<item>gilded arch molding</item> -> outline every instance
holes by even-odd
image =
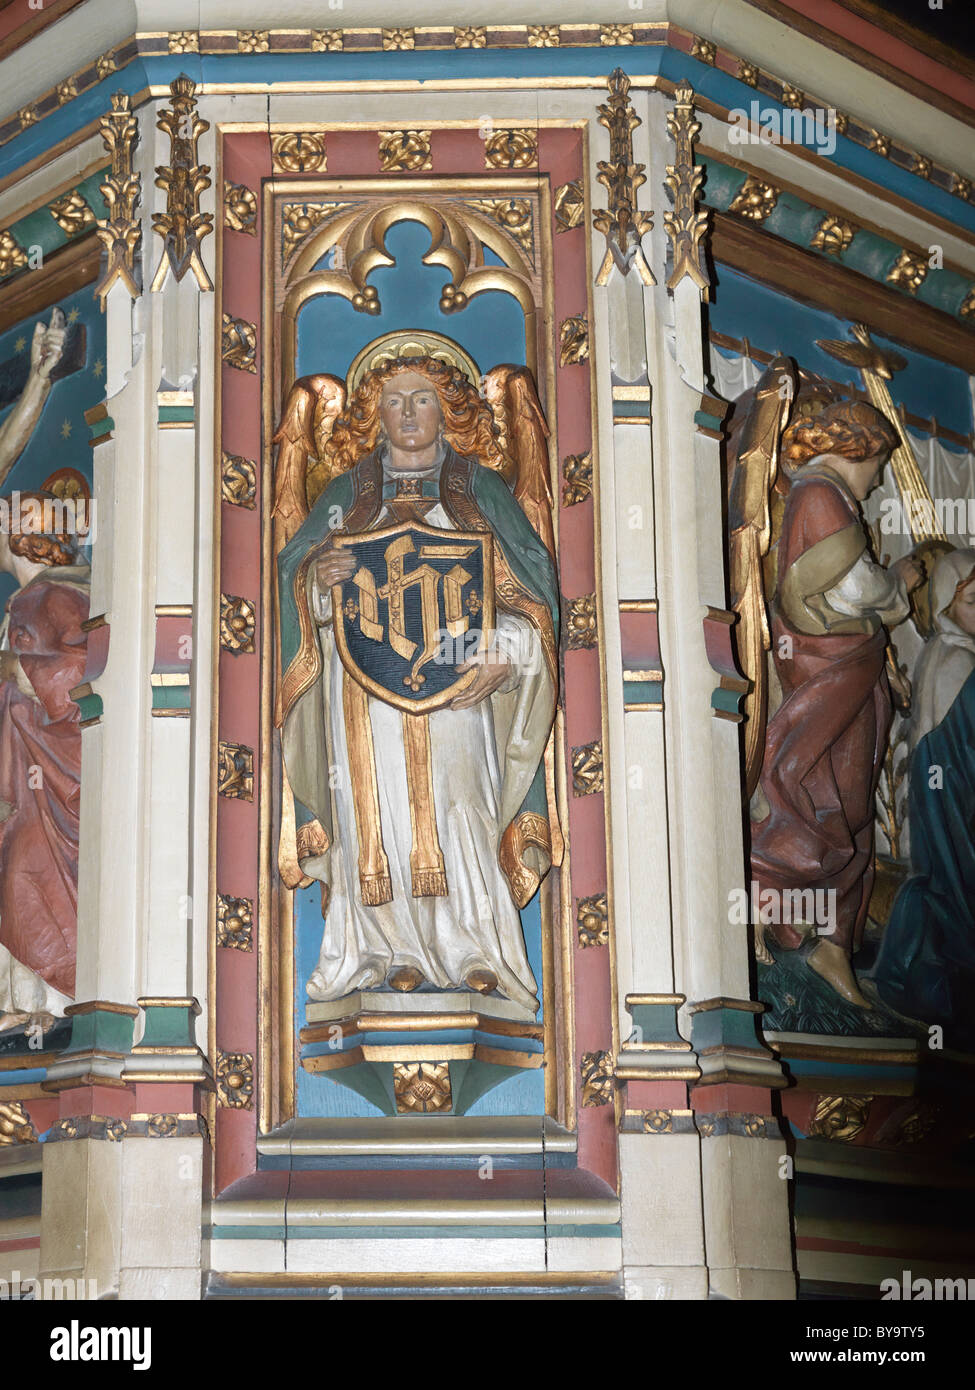
[[[404,221],[420,222],[430,233],[430,246],[421,258],[424,265],[445,267],[450,277],[443,289],[439,306],[445,314],[462,311],[476,295],[495,289],[511,295],[519,304],[525,319],[526,363],[534,373],[537,367],[536,295],[527,258],[507,232],[485,215],[454,201],[448,206],[412,197],[385,204],[351,208],[334,216],[307,238],[286,274],[286,288],[282,310],[284,380],[294,380],[298,315],[306,302],[323,294],[338,294],[360,312],[379,314],[382,307],[377,290],[367,282],[373,270],[397,264],[385,244],[390,228]],[[333,247],[341,247],[343,264],[323,271],[311,268]],[[483,247],[488,246],[505,264],[485,265]],[[451,189],[452,200],[462,196],[457,189]]]

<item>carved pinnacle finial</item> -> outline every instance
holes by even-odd
[[[119,91],[111,95],[111,111],[100,118],[99,123],[106,152],[111,156],[111,171],[99,188],[109,209],[109,218],[97,220],[97,234],[107,250],[107,268],[95,291],[104,311],[109,290],[120,279],[134,300],[140,293],[136,269],[136,251],[141,238],[141,226],[136,210],[141,191],[141,177],[133,172],[133,153],[138,137],[138,121],[132,112],[129,94]]]
[[[191,268],[201,291],[212,290],[213,286],[200,256],[200,245],[205,236],[212,232],[213,214],[199,211],[200,194],[211,185],[209,166],[197,164],[197,148],[199,137],[209,129],[209,123],[201,118],[196,111],[195,84],[186,74],[182,74],[170,83],[171,107],[162,111],[157,119],[157,127],[170,137],[170,165],[156,167],[156,184],[167,192],[166,212],[153,214],[154,229],[163,240],[163,252],[151,285],[152,292],[161,290],[169,267],[178,282]]]
[[[637,191],[646,181],[645,164],[633,162],[632,131],[642,123],[629,100],[630,80],[621,68],[616,68],[608,77],[609,100],[597,107],[599,121],[610,133],[610,159],[597,164],[597,179],[607,190],[608,208],[594,211],[594,226],[607,237],[607,256],[596,282],[604,284],[612,260],[625,276],[635,263],[645,281],[654,283],[642,252],[640,238],[653,227],[651,212],[643,213],[637,207]]]
[[[707,212],[696,208],[697,195],[704,176],[704,168],[694,163],[694,143],[701,124],[694,119],[694,93],[687,81],[682,81],[675,90],[675,108],[667,117],[667,128],[675,144],[675,163],[668,167],[665,181],[675,209],[664,213],[664,224],[672,244],[673,269],[667,284],[671,291],[688,275],[697,286],[703,300],[708,297],[709,283],[705,268],[701,243],[707,227]]]

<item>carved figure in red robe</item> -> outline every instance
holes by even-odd
[[[80,711],[68,693],[84,679],[87,634],[82,627],[89,610],[89,568],[80,558],[77,536],[18,527],[16,516],[12,525],[0,531],[0,569],[15,576],[20,586],[8,603],[0,635],[0,1031],[38,1020],[44,1028],[71,1003],[75,988],[81,740]],[[21,512],[32,503],[52,503],[44,494],[16,494]]]
[[[789,914],[762,921],[775,944],[793,950],[813,939],[806,963],[849,1002],[868,1009],[872,1006],[858,988],[850,960],[862,937],[873,880],[875,796],[893,712],[886,665],[887,630],[909,616],[908,594],[923,580],[923,570],[909,555],[886,570],[871,559],[860,504],[876,484],[897,439],[891,424],[873,406],[857,401],[836,403],[787,430],[785,456],[795,476],[785,507],[778,547],[777,592],[771,611],[772,652],[783,699],[768,723],[760,787],[769,811],[753,828],[751,865],[760,900],[806,904],[798,920]],[[817,921],[808,904],[827,904],[826,921]]]

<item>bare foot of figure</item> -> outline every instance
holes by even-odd
[[[0,1033],[10,1031],[28,1023],[31,1016],[25,1012],[8,1012],[0,1014]]]
[[[849,958],[844,950],[835,943],[825,940],[821,940],[814,946],[807,959],[808,966],[831,986],[839,995],[850,1003],[865,1010],[873,1010],[873,1005],[859,989]]]
[[[26,1025],[26,1031],[30,1033],[39,1030],[43,1036],[54,1027],[57,1020],[54,1015],[46,1011],[31,1013]]]

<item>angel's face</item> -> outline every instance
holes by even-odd
[[[416,372],[406,371],[397,374],[384,384],[380,402],[380,415],[384,431],[392,447],[394,463],[397,451],[414,456],[431,447],[436,441],[442,425],[442,416],[437,392],[428,379]]]
[[[949,615],[964,632],[971,636],[975,636],[975,578],[972,578],[962,587],[958,591],[949,609]]]
[[[840,454],[829,453],[821,456],[821,460],[829,465],[844,478],[854,497],[860,501],[864,500],[877,484],[888,457],[886,452],[859,461]]]

